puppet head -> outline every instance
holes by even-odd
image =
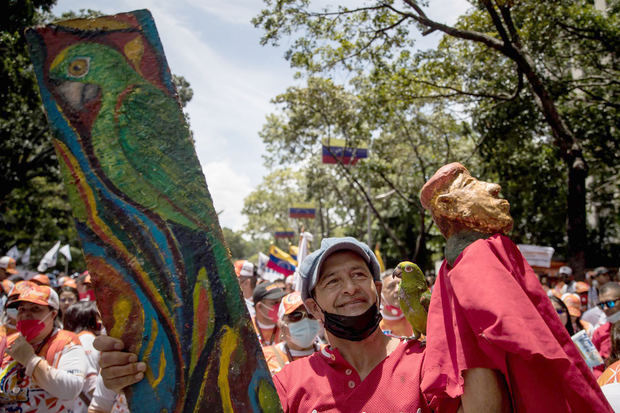
[[[513,221],[509,213],[510,206],[507,200],[498,197],[501,187],[497,184],[480,181],[470,175],[469,171],[461,163],[455,162],[440,168],[426,183],[421,190],[420,199],[424,208],[429,210],[443,235],[447,238],[464,231],[474,231],[487,234],[506,233],[512,229]]]

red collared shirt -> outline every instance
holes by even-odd
[[[356,371],[342,356],[337,350],[326,347],[310,356],[295,361],[287,365],[272,377],[284,411],[289,413],[348,412],[411,412],[415,413],[430,412],[420,390],[421,370],[425,349],[415,340],[402,342],[395,350],[373,369],[369,375],[362,381]]]

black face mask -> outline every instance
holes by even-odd
[[[319,306],[323,312],[324,316],[324,328],[336,337],[352,341],[361,341],[368,337],[377,329],[382,318],[379,310],[378,301],[373,304],[364,313],[354,316],[347,316],[330,313],[325,311]]]

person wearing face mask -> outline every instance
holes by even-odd
[[[606,316],[606,322],[596,329],[592,335],[592,341],[602,358],[605,360],[611,355],[611,331],[612,325],[620,320],[620,283],[614,282],[608,282],[599,288],[599,300],[598,305],[604,312]],[[593,374],[598,378],[604,372],[604,366],[598,366],[594,368]]]
[[[267,346],[275,344],[280,341],[280,332],[277,324],[278,320],[278,312],[281,300],[286,293],[274,283],[264,282],[256,286],[253,293],[253,297],[255,312],[255,316],[252,320],[256,332],[261,346]]]
[[[319,330],[319,323],[305,308],[299,292],[293,292],[283,297],[278,314],[278,326],[280,330],[280,334],[281,342],[275,345],[263,347],[263,351],[269,369],[272,375],[278,372],[286,365],[293,361],[311,355],[320,348],[316,340],[317,334]]]
[[[398,337],[410,337],[413,333],[412,327],[406,319],[403,312],[400,307],[398,297],[398,287],[401,280],[395,277],[392,277],[393,269],[385,270],[381,275],[382,280],[381,299],[381,311],[382,319],[380,323],[380,327],[384,334],[391,335]]]
[[[84,271],[78,278],[77,283],[77,289],[79,293],[80,301],[94,301],[96,300],[91,278],[91,277],[88,271]]]
[[[83,389],[86,366],[86,355],[76,335],[71,332],[59,329],[56,322],[59,306],[59,299],[55,291],[46,286],[41,286],[25,280],[15,285],[7,303],[7,308],[17,308],[17,333],[7,337],[1,368],[0,387],[0,400],[4,411],[26,411],[47,412],[72,411],[75,399]]]

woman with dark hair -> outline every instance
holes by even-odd
[[[63,317],[63,323],[65,329],[76,333],[85,351],[88,364],[86,371],[84,386],[79,398],[75,400],[74,412],[87,412],[95,387],[98,374],[99,352],[93,346],[93,342],[96,336],[99,335],[102,329],[101,317],[94,301],[80,301],[67,308]]]
[[[60,319],[62,320],[66,310],[72,305],[79,301],[79,294],[77,289],[73,287],[69,286],[63,286],[59,288],[58,292],[60,303]]]
[[[550,298],[553,305],[561,321],[565,326],[570,336],[574,335],[574,330],[572,324],[566,304],[559,298],[555,296],[551,296]]]

